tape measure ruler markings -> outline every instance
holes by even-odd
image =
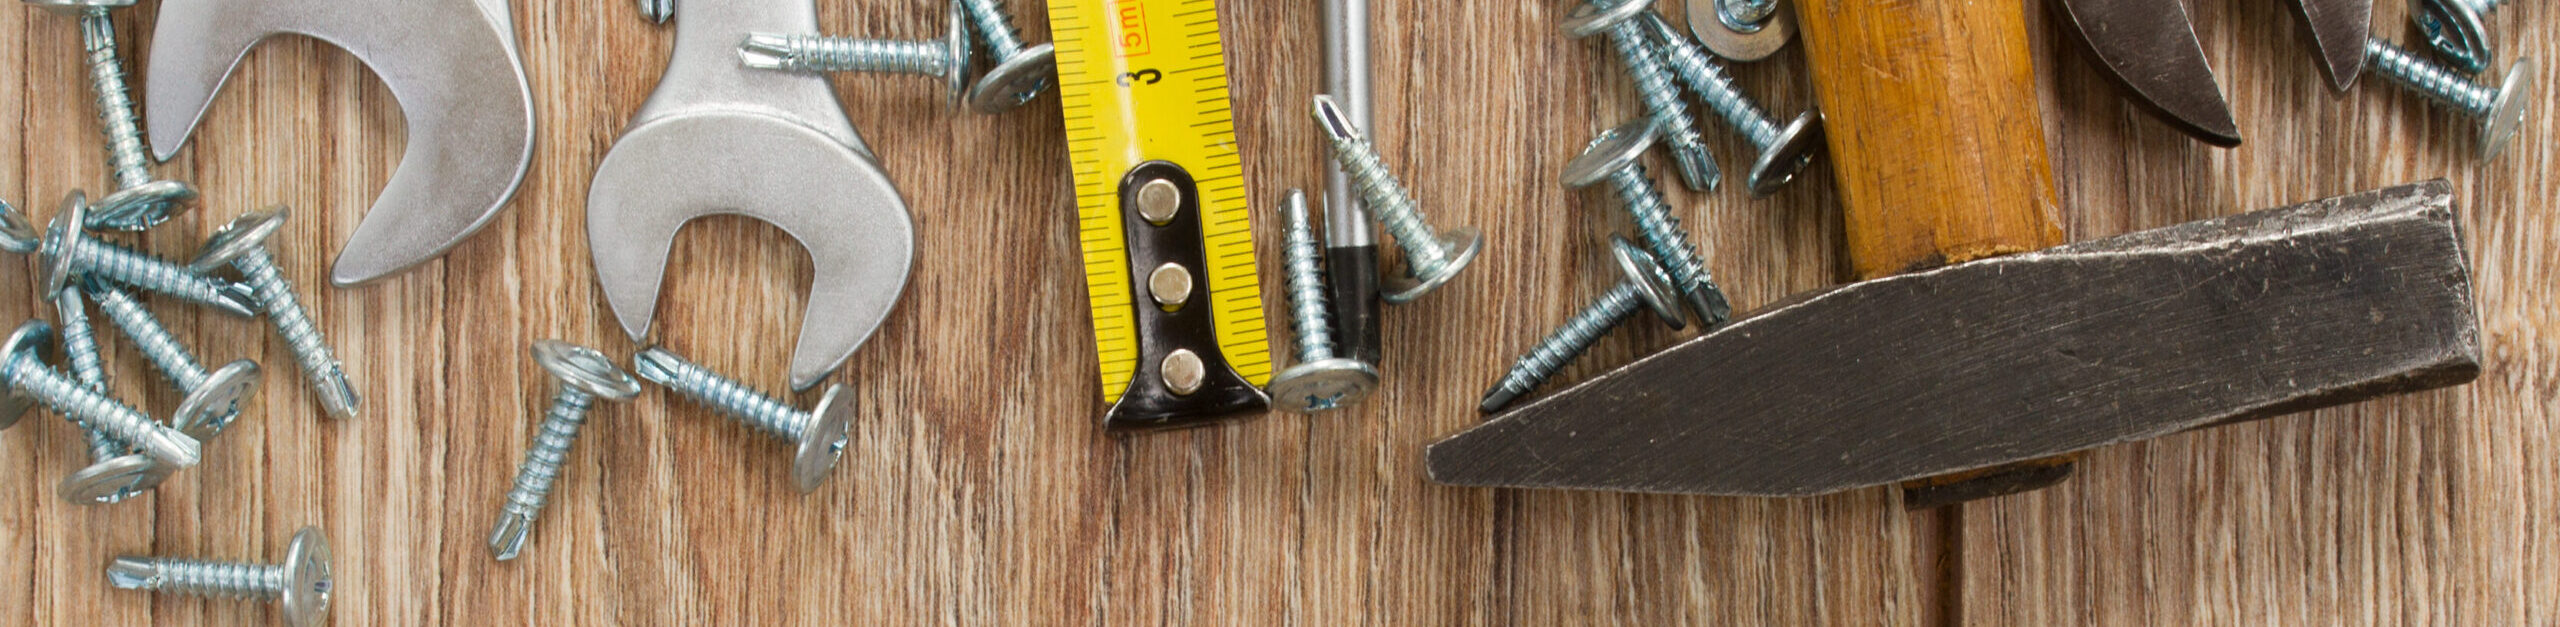
[[[1268,401],[1256,386],[1270,377],[1271,364],[1241,162],[1237,152],[1215,0],[1057,0],[1049,5],[1094,331],[1106,427],[1116,429],[1192,426],[1263,409]],[[1166,267],[1191,279],[1186,298],[1168,311],[1157,289],[1139,290]]]

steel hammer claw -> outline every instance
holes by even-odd
[[[587,226],[599,283],[624,330],[637,341],[648,333],[674,236],[683,225],[699,217],[723,214],[745,215],[776,225],[808,248],[816,274],[789,372],[795,389],[814,387],[865,342],[890,312],[903,290],[913,260],[913,226],[901,196],[860,142],[823,75],[749,70],[737,62],[733,47],[750,32],[817,32],[812,0],[732,0],[678,2],[676,49],[660,85],[598,167],[588,197]]]
[[[380,75],[402,107],[408,123],[408,143],[399,167],[343,248],[332,272],[332,281],[342,287],[384,278],[439,256],[490,221],[515,193],[531,160],[534,122],[532,101],[506,0],[167,0],[161,7],[149,61],[146,113],[153,152],[165,161],[183,147],[234,67],[257,42],[282,33],[306,35],[342,47]]]

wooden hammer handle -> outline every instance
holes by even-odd
[[[2034,82],[2021,0],[1796,0],[1796,12],[1826,130],[1839,195],[1843,204],[1850,266],[1860,280],[2054,246],[2064,241],[2056,217],[2056,197]]]

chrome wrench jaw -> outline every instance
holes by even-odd
[[[345,49],[381,77],[402,107],[409,140],[399,165],[342,249],[330,276],[335,285],[350,286],[383,279],[438,257],[493,220],[515,194],[531,162],[535,124],[531,92],[506,0],[171,0],[162,4],[148,64],[145,116],[154,157],[166,161],[184,147],[236,65],[258,43],[276,35],[306,35]]]
[[[901,195],[860,142],[823,75],[749,71],[737,63],[733,45],[749,32],[815,32],[815,9],[810,0],[679,2],[676,52],[660,85],[598,167],[588,196],[587,227],[598,280],[618,323],[636,342],[649,336],[675,234],[688,222],[711,215],[741,215],[773,224],[805,246],[814,265],[814,277],[790,368],[793,389],[817,387],[877,330],[902,294],[913,263],[914,227]]]

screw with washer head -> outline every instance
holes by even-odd
[[[946,35],[939,41],[885,40],[773,33],[751,33],[740,46],[741,62],[750,68],[818,72],[890,72],[940,77],[945,79],[949,105],[959,107],[968,92],[968,74],[971,57],[971,46],[962,11],[955,0],[948,13]]]
[[[1332,338],[1320,248],[1313,233],[1309,207],[1303,190],[1289,189],[1282,206],[1284,217],[1285,282],[1291,323],[1294,330],[1297,364],[1276,374],[1268,386],[1271,397],[1289,409],[1302,412],[1327,411],[1355,405],[1374,389],[1380,380],[1374,367],[1357,359],[1337,356]]]
[[[57,487],[57,496],[72,504],[95,505],[119,503],[155,488],[181,468],[133,451],[130,447],[99,429],[81,422],[93,463],[65,478]],[[108,391],[107,378],[93,328],[86,313],[85,301],[76,287],[66,287],[54,300],[60,322],[62,348],[74,379],[93,391],[104,393]]]
[[[134,346],[184,395],[169,425],[201,441],[210,441],[225,431],[238,417],[243,407],[255,397],[261,385],[260,367],[251,360],[237,359],[211,371],[133,295],[106,283],[92,281],[85,287],[101,311],[132,341]]]
[[[1723,67],[1660,16],[1649,11],[1642,16],[1652,30],[1668,68],[1721,117],[1761,152],[1750,169],[1747,185],[1753,196],[1767,196],[1793,179],[1824,146],[1822,127],[1818,114],[1808,108],[1782,128],[1757,104],[1743,94],[1726,74]]]
[[[1676,287],[1707,328],[1714,328],[1730,318],[1731,305],[1713,279],[1678,218],[1669,214],[1669,206],[1637,161],[1657,137],[1658,121],[1641,119],[1601,133],[1582,154],[1567,163],[1561,181],[1570,188],[1581,188],[1608,181],[1633,218],[1639,234],[1659,264],[1666,268]]]
[[[0,377],[14,393],[0,400],[0,429],[15,424],[33,403],[40,402],[85,428],[95,428],[120,441],[131,444],[160,461],[190,468],[199,462],[200,443],[192,437],[157,422],[149,416],[93,389],[41,362],[42,347],[53,334],[51,326],[40,320],[29,320],[0,342],[0,359],[6,360],[0,371]]]
[[[1329,95],[1314,96],[1314,116],[1330,144],[1337,163],[1359,195],[1404,252],[1407,268],[1406,276],[1391,277],[1384,282],[1389,291],[1380,297],[1388,303],[1408,303],[1447,283],[1474,260],[1481,248],[1483,235],[1474,228],[1462,227],[1435,234],[1407,189],[1386,166],[1364,134],[1348,118]]]
[[[503,506],[503,511],[487,542],[492,556],[499,561],[512,560],[520,554],[537,516],[546,503],[550,491],[595,399],[626,401],[640,393],[639,383],[603,354],[589,348],[555,340],[541,340],[531,350],[536,361],[560,383],[533,443],[528,449]]]
[[[2535,64],[2531,58],[2519,58],[2505,76],[2502,84],[2494,89],[2461,76],[2442,66],[2418,57],[2406,49],[2379,39],[2369,39],[2364,51],[2368,64],[2386,78],[2479,121],[2478,157],[2485,160],[2494,157],[2513,137],[2529,108]]]
[[[1634,18],[1650,11],[1651,0],[1590,0],[1572,11],[1563,25],[1567,34],[1577,39],[1605,33],[1616,50],[1652,118],[1662,125],[1668,148],[1678,166],[1683,184],[1691,190],[1711,191],[1717,188],[1721,173],[1680,96],[1679,88],[1656,47],[1647,42],[1647,37]]]
[[[324,624],[333,586],[330,546],[318,527],[306,526],[293,535],[282,564],[260,564],[149,557],[120,556],[107,566],[107,578],[118,589],[161,591],[194,596],[260,600],[277,603],[286,623],[298,626]]]
[[[284,206],[242,214],[216,231],[205,243],[202,252],[188,267],[195,272],[209,272],[227,264],[239,270],[273,327],[285,341],[328,415],[341,420],[354,418],[362,400],[294,291],[293,285],[284,275],[263,243],[277,231],[289,213]]]
[[[65,199],[64,206],[35,246],[46,262],[40,282],[48,294],[73,286],[75,276],[96,277],[210,306],[223,312],[246,317],[255,314],[255,297],[249,286],[219,282],[190,271],[180,265],[88,236],[77,226],[86,218],[88,207],[84,193],[74,189]],[[13,229],[0,229],[0,237],[15,239],[24,234]],[[25,247],[25,243],[15,242],[0,247],[13,250]],[[23,222],[22,218],[11,217],[12,221]]]
[[[1573,316],[1565,324],[1527,352],[1512,367],[1506,375],[1486,392],[1478,409],[1485,413],[1494,413],[1546,381],[1576,357],[1590,348],[1603,334],[1635,314],[1640,306],[1651,310],[1667,325],[1676,330],[1685,326],[1670,278],[1653,257],[1622,236],[1611,236],[1610,250],[1624,278],[1604,295]]]
[[[182,182],[154,180],[149,169],[151,162],[144,149],[145,143],[121,61],[110,9],[133,6],[135,0],[23,0],[27,4],[78,17],[90,74],[90,81],[107,148],[108,161],[119,191],[102,199],[83,224],[84,228],[138,231],[157,225],[196,205],[198,192]]]
[[[854,400],[841,384],[830,384],[815,407],[804,412],[686,360],[662,348],[653,346],[640,351],[635,357],[635,371],[642,379],[662,385],[688,398],[781,439],[797,443],[791,474],[795,487],[803,493],[813,491],[825,481],[848,443]]]
[[[1049,43],[1025,47],[1013,25],[1011,15],[995,0],[960,0],[997,64],[983,75],[971,90],[967,99],[974,108],[983,113],[998,113],[1016,108],[1034,99],[1055,82],[1054,45]]]
[[[2409,13],[2412,20],[2429,44],[2457,69],[2467,73],[2477,73],[2485,70],[2495,55],[2484,18],[2502,4],[2504,0],[2412,0]]]

